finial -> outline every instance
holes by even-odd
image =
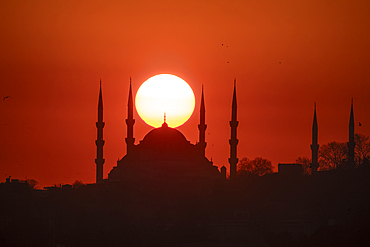
[[[163,127],[167,128],[168,126],[168,124],[166,122],[166,112],[164,112],[164,121],[162,125],[162,127]]]
[[[236,84],[236,78],[234,78],[234,88]]]
[[[316,110],[316,102],[314,102],[314,110]]]
[[[100,80],[100,88],[101,86],[101,78]]]
[[[131,75],[130,77],[130,86],[131,84]]]
[[[353,96],[351,99],[351,105],[353,105]]]

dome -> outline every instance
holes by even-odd
[[[179,131],[173,128],[168,127],[167,123],[163,123],[161,127],[151,130],[144,138],[140,143],[140,144],[149,145],[181,145],[188,144],[189,142],[183,134]]]

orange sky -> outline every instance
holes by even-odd
[[[237,77],[239,158],[261,156],[272,161],[275,167],[280,162],[294,162],[298,156],[310,156],[311,132],[314,100],[316,101],[319,127],[319,145],[332,141],[347,142],[351,96],[354,97],[355,121],[363,123],[355,131],[370,136],[370,1],[310,1],[306,0],[262,1],[82,1],[18,1],[2,0],[0,4],[0,53],[1,97],[12,96],[0,102],[0,158],[0,182],[10,175],[14,178],[35,178],[42,187],[59,183],[71,183],[78,179],[84,182],[95,182],[96,128],[99,79],[103,82],[105,158],[104,178],[125,152],[126,112],[129,80],[132,76],[134,94],[146,79],[158,73],[172,73],[186,80],[193,89],[197,100],[195,112],[189,121],[178,129],[193,143],[197,142],[198,132],[200,90],[203,83],[205,91],[207,132],[206,140],[208,144],[206,154],[217,166],[228,165],[230,129],[228,123],[230,119],[233,79]],[[151,128],[141,121],[135,111],[136,123],[134,127],[136,142],[140,141]]]

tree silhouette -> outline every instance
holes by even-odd
[[[27,181],[26,179],[27,183],[31,189],[35,189],[35,188],[38,183],[35,179],[27,179]]]
[[[77,189],[82,187],[86,185],[80,180],[76,180],[72,185],[72,188],[76,188]]]
[[[346,168],[346,162],[348,155],[348,148],[346,143],[342,143],[334,141],[322,146],[319,149],[319,170],[323,171],[328,170],[333,170],[341,168]]]
[[[26,184],[28,188],[33,189],[35,189],[37,184],[39,183],[34,179],[25,179],[27,180],[22,180],[19,182]]]
[[[298,157],[295,162],[302,165],[302,174],[305,175],[311,175],[311,167],[310,169],[311,163],[311,159],[307,157]]]
[[[355,159],[358,166],[362,165],[363,163],[367,163],[367,162],[370,158],[370,137],[362,134],[355,134]]]
[[[342,168],[347,168],[348,150],[347,143],[342,143],[334,141],[321,146],[319,150],[319,170],[325,171],[326,170],[332,170]],[[357,167],[363,165],[369,164],[370,154],[370,137],[362,134],[355,134],[355,166]]]
[[[249,160],[249,159],[245,157],[240,160],[237,166],[237,172],[238,176],[247,176],[260,177],[266,174],[273,173],[273,167],[271,161],[264,159],[260,157],[257,157],[253,160]]]

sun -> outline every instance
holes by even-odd
[[[161,126],[164,121],[164,117],[166,118],[166,122],[169,127],[175,128],[185,123],[191,116],[194,110],[195,104],[195,99],[193,91],[186,81],[172,74],[158,74],[146,80],[140,87],[137,92],[135,99],[135,104],[137,112],[144,122],[151,126],[156,128]]]

